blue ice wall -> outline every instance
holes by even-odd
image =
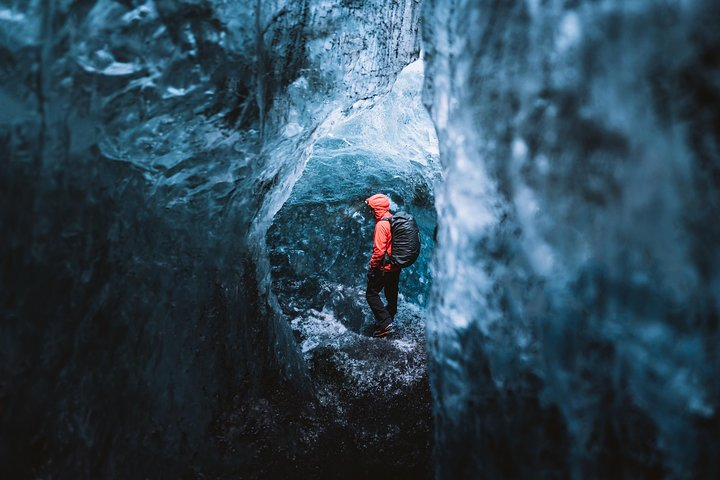
[[[718,478],[720,442],[720,369],[718,317],[720,310],[720,143],[720,32],[720,9],[715,1],[535,1],[491,2],[428,0],[424,3],[423,27],[426,68],[425,98],[437,128],[446,183],[436,192],[439,228],[431,317],[427,329],[436,417],[437,473],[442,478]]]
[[[438,159],[437,140],[433,125],[421,99],[423,80],[423,62],[418,60],[404,69],[399,75],[391,91],[370,109],[361,110],[344,121],[339,121],[315,143],[307,166],[288,200],[275,217],[268,238],[275,290],[284,312],[292,319],[310,309],[326,312],[354,331],[372,330],[373,318],[365,300],[366,274],[371,253],[375,219],[363,200],[376,193],[385,193],[391,198],[391,211],[407,211],[415,217],[420,229],[421,254],[416,263],[402,272],[400,290],[402,303],[424,308],[431,283],[429,263],[433,253],[435,225],[434,187],[442,181]]]
[[[312,394],[296,344],[272,302],[264,233],[301,172],[319,126],[361,101],[367,104],[388,90],[397,73],[419,54],[417,2],[284,2],[166,1],[37,1],[4,1],[0,6],[0,207],[1,237],[0,315],[2,322],[0,354],[0,466],[10,477],[126,478],[239,475],[262,472],[258,445],[279,445],[290,458],[297,438],[291,409],[275,408],[280,398],[292,398],[297,411]],[[222,424],[237,410],[233,437]]]

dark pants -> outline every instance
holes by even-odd
[[[366,299],[376,319],[376,328],[380,329],[384,328],[391,323],[397,311],[398,287],[400,275],[400,270],[386,272],[382,272],[378,270],[370,270],[368,273],[368,283],[366,291]],[[384,289],[387,302],[387,306],[384,305],[380,297],[380,292]]]

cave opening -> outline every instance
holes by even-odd
[[[417,263],[401,272],[399,310],[396,319],[399,328],[417,332],[422,330],[422,315],[431,283],[430,261],[434,244],[433,234],[435,226],[434,187],[441,179],[437,139],[432,121],[422,103],[421,94],[424,75],[423,59],[419,59],[404,68],[397,78],[392,90],[371,107],[353,115],[333,126],[327,134],[317,140],[302,176],[295,185],[289,198],[276,215],[267,235],[274,291],[281,307],[301,341],[303,353],[319,345],[317,335],[350,332],[368,334],[372,331],[373,319],[365,300],[366,270],[372,248],[374,221],[363,201],[374,193],[384,193],[391,199],[391,212],[405,211],[414,216],[420,229],[422,249]]]

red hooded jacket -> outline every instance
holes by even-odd
[[[392,239],[390,222],[379,220],[392,217],[389,211],[390,202],[388,197],[382,194],[375,194],[364,201],[374,210],[376,222],[374,236],[373,250],[369,266],[370,270],[380,268],[385,254],[392,255],[392,250],[391,238]],[[396,270],[399,268],[388,263],[382,268],[386,271]]]

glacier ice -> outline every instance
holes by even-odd
[[[158,477],[265,478],[277,476],[384,475],[430,477],[427,358],[434,410],[434,468],[437,478],[719,478],[718,345],[720,210],[718,76],[720,7],[712,0],[654,2],[650,0],[472,2],[468,0],[267,1],[183,0],[5,0],[0,6],[0,219],[2,223],[0,291],[0,465],[16,477]],[[383,343],[362,335],[364,305],[358,300],[368,227],[356,205],[372,188],[385,192],[420,218],[425,241],[435,245],[408,274],[400,315],[406,335]],[[416,95],[421,16],[425,71],[423,98],[435,126],[420,121]],[[330,254],[319,248],[325,230],[334,232]]]
[[[368,104],[388,91],[399,71],[419,55],[417,1],[315,2],[191,0],[10,1],[0,5],[0,101],[0,196],[2,271],[0,301],[3,323],[0,369],[1,424],[0,465],[16,476],[108,477],[217,476],[245,470],[259,476],[279,466],[262,465],[260,443],[280,445],[278,458],[292,459],[313,438],[303,421],[315,398],[303,356],[271,293],[265,233],[305,165],[312,143],[327,123],[346,114],[359,100]]]
[[[715,27],[720,15],[716,2],[588,2],[486,2],[426,0],[422,9],[426,70],[425,99],[437,128],[445,182],[436,191],[439,225],[436,264],[427,331],[435,411],[437,475],[441,478],[710,478],[718,475],[718,414],[720,388],[717,362],[719,277],[718,182],[718,57],[720,38]]]
[[[433,126],[421,100],[423,73],[422,61],[418,60],[405,68],[399,75],[391,91],[370,109],[356,112],[346,120],[336,122],[326,134],[315,142],[307,165],[287,201],[275,217],[268,236],[275,289],[284,312],[292,318],[312,308],[320,311],[328,309],[347,327],[359,332],[372,327],[371,315],[365,301],[366,272],[372,247],[374,220],[364,204],[364,199],[377,192],[390,196],[393,211],[404,210],[415,216],[420,227],[422,248],[421,255],[414,266],[403,271],[400,290],[405,302],[424,307],[431,283],[429,265],[433,250],[433,235],[436,223],[433,190],[441,178],[438,160],[437,141]]]

